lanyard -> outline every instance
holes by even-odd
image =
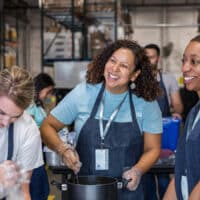
[[[115,118],[121,107],[121,106],[125,100],[128,93],[127,92],[123,99],[112,113],[107,123],[106,124],[104,131],[103,128],[103,120],[104,104],[104,98],[101,99],[100,108],[100,112],[99,122],[100,132],[101,142],[102,146],[104,143],[104,139],[109,129],[112,122]]]

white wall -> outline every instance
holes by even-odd
[[[138,41],[141,45],[145,45],[149,43],[154,43],[158,44],[161,48],[171,42],[173,43],[173,48],[172,52],[169,57],[163,58],[160,64],[163,69],[167,71],[172,71],[178,80],[181,75],[180,69],[182,56],[184,49],[189,40],[198,34],[197,29],[197,9],[193,8],[188,8],[172,7],[170,8],[139,8],[135,9],[132,13],[132,24],[134,32],[132,39]]]

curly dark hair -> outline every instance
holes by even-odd
[[[86,78],[87,83],[94,84],[100,83],[105,81],[104,76],[104,71],[105,65],[109,59],[115,51],[121,48],[125,48],[131,50],[133,54],[135,57],[135,67],[136,65],[135,71],[139,70],[140,68],[141,72],[135,82],[136,86],[134,90],[132,90],[135,95],[139,97],[143,97],[144,99],[148,101],[152,101],[156,99],[157,97],[161,95],[161,91],[159,85],[159,84],[156,80],[152,72],[152,69],[148,58],[145,53],[144,48],[139,45],[136,41],[124,40],[117,40],[117,41],[109,45],[90,63],[89,62]]]

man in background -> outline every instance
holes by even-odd
[[[157,99],[157,101],[160,107],[162,113],[162,117],[167,117],[171,116],[181,118],[181,114],[183,110],[183,106],[180,95],[178,83],[173,75],[169,73],[162,73],[160,69],[159,70],[158,65],[160,58],[160,48],[155,44],[149,44],[145,46],[145,50],[150,62],[155,74],[155,77],[158,81],[163,92],[162,96]],[[154,176],[153,174],[147,174],[145,178],[145,185],[146,199],[149,200],[157,200],[156,187],[156,178],[157,176],[158,190],[158,194],[160,199],[162,199],[170,180],[170,178],[168,174],[158,174]]]

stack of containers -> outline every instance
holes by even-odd
[[[177,150],[176,149],[177,144],[180,130],[181,120],[176,118],[177,119],[170,117],[165,117],[167,118],[163,118],[163,126],[162,143],[162,149],[169,149],[173,151]]]

